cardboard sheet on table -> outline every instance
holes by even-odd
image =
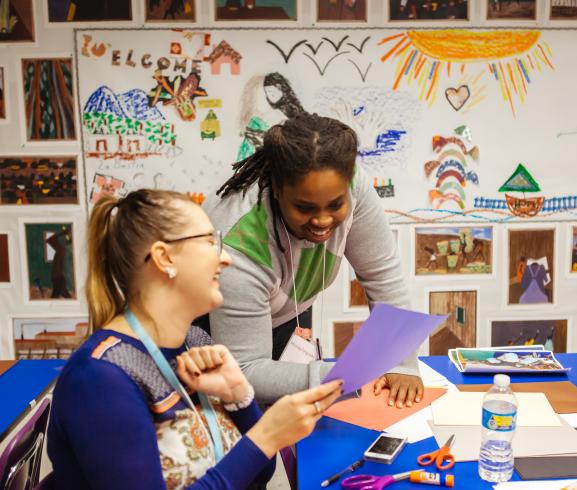
[[[568,454],[577,454],[577,431],[563,421],[562,427],[517,427],[512,444],[515,457],[523,457]],[[457,462],[478,460],[481,438],[481,425],[471,426],[463,426],[435,425],[432,421],[428,421],[438,445],[444,444],[454,433],[455,439],[451,451]]]
[[[543,392],[549,401],[556,413],[561,414],[577,413],[577,387],[569,381],[559,381],[557,382],[539,382],[515,383],[511,385],[514,392],[532,393],[539,392]],[[488,384],[474,384],[472,385],[456,385],[460,391],[471,392],[485,392],[492,386]]]
[[[448,315],[430,315],[379,303],[375,305],[367,319],[349,343],[323,381],[326,382],[337,379],[344,380],[343,390],[345,394],[349,393],[361,387],[395,367],[415,351],[434,329],[446,319]]]
[[[0,361],[0,375],[2,374],[13,366],[17,361],[13,360],[8,360],[6,361]]]
[[[548,456],[544,457],[538,457],[516,458],[514,463],[515,469],[524,480],[528,480],[562,478],[577,478],[577,456]]]
[[[440,399],[432,403],[433,419],[436,425],[475,425],[480,424],[482,409],[482,401],[484,394],[479,392],[464,392],[454,391],[448,393]],[[560,418],[554,411],[544,394],[540,393],[517,393],[518,406],[517,426],[541,426],[558,427],[562,425]]]
[[[418,403],[413,404],[413,407],[405,407],[401,409],[394,407],[390,407],[387,403],[389,390],[386,390],[376,397],[373,393],[373,381],[362,387],[362,393],[360,398],[354,398],[335,403],[323,414],[329,417],[373,430],[381,431],[401,420],[429,406],[431,402],[438,398],[445,393],[445,390],[440,388],[425,388],[423,399]]]

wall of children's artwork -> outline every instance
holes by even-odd
[[[507,329],[514,333],[522,322],[567,322],[553,329],[557,344],[569,351],[577,349],[573,325],[577,317],[574,295],[577,278],[577,191],[573,159],[577,146],[574,46],[577,41],[577,9],[552,0],[495,3],[490,1],[412,2],[410,8],[395,0],[324,1],[284,0],[121,0],[111,3],[58,0],[0,0],[0,358],[15,355],[14,318],[85,318],[86,217],[93,204],[106,193],[120,197],[141,186],[189,192],[199,204],[231,175],[231,165],[258,149],[268,128],[304,110],[334,117],[350,125],[359,134],[358,164],[369,174],[385,216],[393,226],[414,309],[452,314],[448,321],[423,345],[422,352],[439,354],[454,346],[491,345]],[[341,350],[369,310],[362,286],[348,267],[342,267],[336,282],[325,293],[323,310],[315,304],[313,326],[328,356]]]

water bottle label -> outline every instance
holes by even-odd
[[[496,414],[486,409],[483,409],[482,414],[482,426],[490,430],[502,432],[506,432],[514,430],[516,426],[516,422],[517,412],[512,412],[508,414]]]

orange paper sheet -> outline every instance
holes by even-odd
[[[441,388],[425,388],[423,400],[409,408],[405,407],[401,409],[394,407],[390,407],[387,402],[389,392],[387,389],[378,396],[373,395],[373,387],[374,381],[362,387],[362,395],[360,398],[350,399],[332,405],[324,414],[329,417],[373,430],[381,431],[401,420],[426,407],[446,392],[446,390]]]

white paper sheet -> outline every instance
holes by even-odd
[[[564,420],[570,425],[575,428],[577,428],[577,413],[574,413],[570,414],[559,414],[560,417]]]
[[[500,483],[493,486],[493,490],[561,490],[573,484],[577,483],[577,480],[556,480],[550,481],[542,480],[526,481],[520,481]]]
[[[453,391],[447,393],[432,403],[433,418],[435,425],[449,425],[480,426],[482,410],[482,400],[485,393],[479,392],[467,392]],[[517,426],[539,426],[558,427],[562,425],[561,421],[544,394],[540,393],[515,393],[519,404],[518,409]]]
[[[577,431],[568,425],[564,423],[561,427],[518,427],[515,434],[512,444],[515,457],[521,457],[568,454],[573,454],[577,452]],[[444,444],[452,434],[456,435],[451,451],[457,462],[478,460],[479,451],[481,442],[481,426],[452,426],[446,425],[438,426],[428,421],[438,445]]]
[[[391,435],[401,437],[407,437],[409,443],[414,443],[433,436],[433,433],[428,423],[428,421],[432,420],[432,412],[430,406],[429,406],[409,416],[387,428],[385,432]]]

